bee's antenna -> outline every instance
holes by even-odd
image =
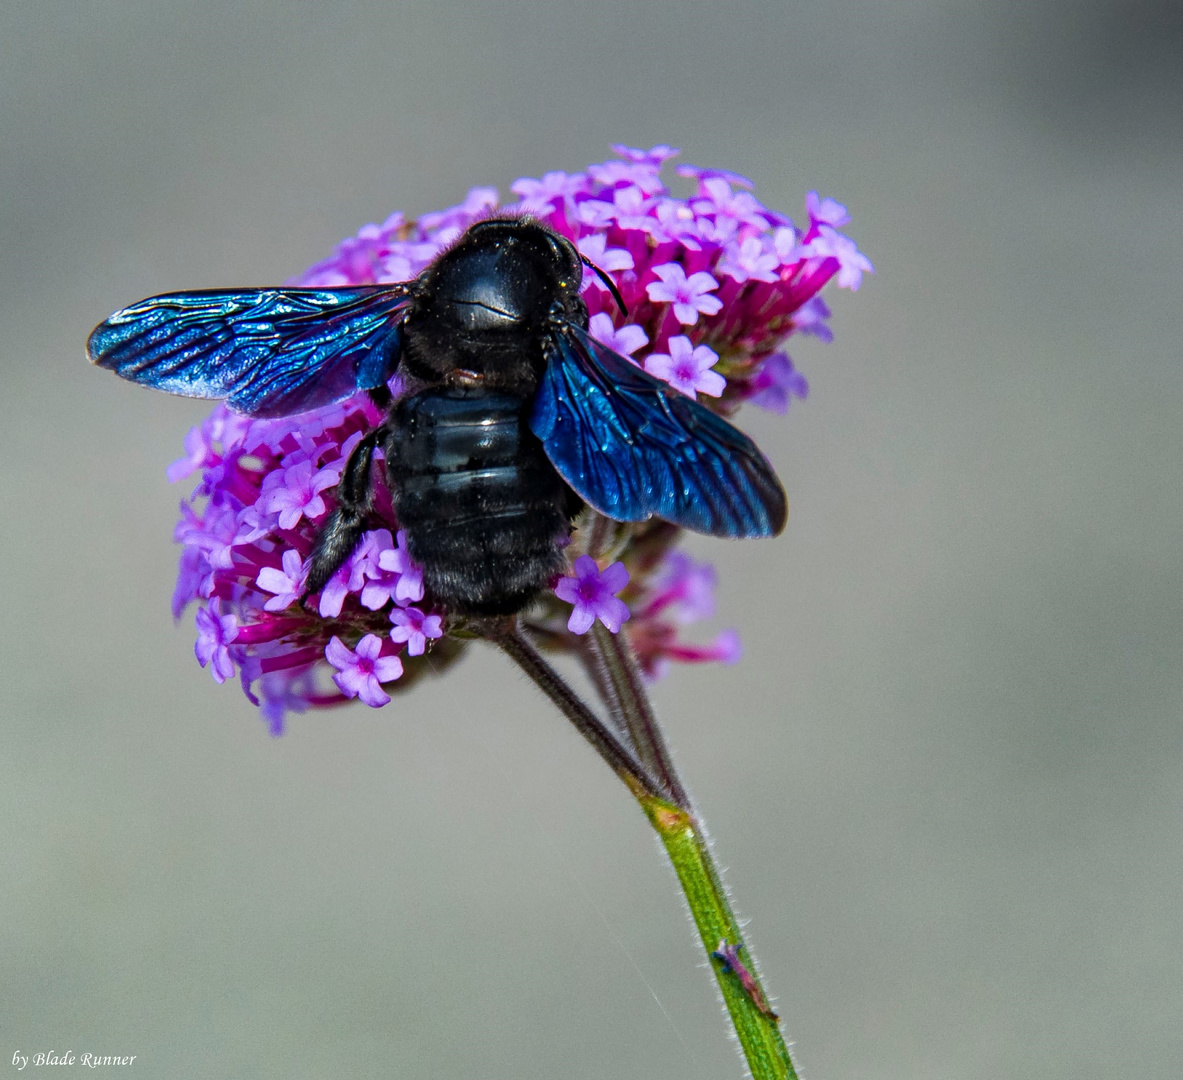
[[[594,272],[606,286],[614,298],[623,316],[627,318],[629,313],[627,308],[616,286],[607,273],[597,266],[586,256],[580,253],[581,262]]]

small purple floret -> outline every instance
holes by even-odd
[[[812,335],[827,344],[833,341],[833,332],[827,322],[831,315],[831,310],[822,298],[816,295],[793,314],[793,328],[796,333]]]
[[[648,343],[649,339],[646,333],[640,326],[629,324],[616,328],[610,316],[604,313],[599,313],[591,317],[589,324],[589,334],[604,345],[623,356],[630,358],[635,351]]]
[[[717,572],[711,563],[698,561],[683,552],[673,551],[666,556],[658,579],[655,583],[656,593],[638,615],[642,618],[650,618],[669,608],[678,622],[688,623],[712,617],[715,611],[715,590],[717,586]]]
[[[289,549],[282,556],[282,571],[272,567],[265,567],[258,573],[257,584],[262,590],[276,595],[264,604],[264,610],[276,612],[284,610],[297,600],[302,592],[306,574],[300,555],[297,551]]]
[[[581,555],[574,563],[575,576],[561,578],[553,590],[560,599],[575,606],[567,625],[570,632],[581,636],[589,630],[597,618],[613,633],[619,632],[620,626],[631,617],[627,605],[616,596],[629,581],[629,574],[622,562],[615,562],[601,573],[595,560],[590,555]]]
[[[699,392],[715,397],[720,397],[727,383],[723,376],[711,370],[718,360],[718,356],[706,345],[693,347],[688,336],[678,335],[668,339],[669,354],[653,353],[645,360],[644,367],[648,373],[668,383],[673,387],[694,399]]]
[[[687,277],[682,267],[674,262],[651,268],[660,280],[649,284],[646,290],[650,300],[656,303],[665,302],[672,304],[675,317],[684,325],[696,324],[700,313],[710,316],[718,313],[722,308],[722,301],[710,294],[718,288],[719,283],[711,274],[701,271]]]
[[[619,156],[633,163],[647,165],[659,170],[664,162],[680,154],[680,149],[672,147],[667,144],[658,144],[648,150],[630,147],[623,144],[611,144],[611,149]]]
[[[573,194],[582,186],[586,179],[583,173],[571,175],[561,171],[553,171],[545,174],[540,180],[524,178],[515,181],[511,186],[511,190],[521,198],[520,209],[526,212],[535,213],[548,209],[551,204]]]
[[[290,712],[300,714],[307,710],[310,703],[306,694],[310,681],[310,672],[306,670],[293,679],[288,671],[278,671],[261,676],[258,696],[260,713],[272,737],[280,737],[284,731],[286,714]]]
[[[746,191],[734,192],[728,180],[718,175],[700,178],[700,185],[703,197],[691,203],[698,213],[712,216],[714,220],[713,237],[716,242],[723,243],[745,228],[762,230],[772,224],[772,217],[753,195]]]
[[[732,665],[739,662],[742,657],[742,642],[738,631],[732,628],[721,630],[709,648],[715,659],[726,665]]]
[[[266,513],[278,513],[278,523],[281,529],[293,529],[303,516],[313,521],[322,516],[327,509],[320,492],[336,485],[340,478],[340,470],[336,468],[324,468],[314,473],[311,460],[304,460],[284,470],[281,483],[261,497],[258,508]]]
[[[634,260],[627,250],[607,247],[607,236],[602,233],[592,233],[578,242],[577,247],[580,253],[602,271],[612,271],[631,270],[634,266]],[[592,284],[598,284],[602,288],[607,288],[593,272],[588,280]]]
[[[868,258],[859,252],[854,242],[828,225],[821,225],[818,229],[818,236],[802,249],[811,257],[833,258],[838,261],[839,267],[836,282],[838,286],[857,291],[861,283],[863,273],[874,273],[873,265]]]
[[[750,400],[759,407],[782,415],[787,412],[792,397],[806,399],[809,389],[807,380],[794,366],[790,357],[783,353],[777,353],[767,359],[751,383],[754,392]]]
[[[821,198],[817,191],[810,191],[806,197],[806,207],[811,223],[818,225],[827,225],[837,228],[849,223],[851,219],[844,205],[831,198]]]
[[[738,243],[728,244],[718,265],[719,271],[727,275],[737,282],[742,283],[752,279],[771,283],[778,280],[777,269],[783,260],[779,252],[768,250],[759,236],[748,236]]]
[[[392,609],[390,616],[393,627],[389,636],[395,644],[406,643],[408,655],[417,656],[424,654],[427,639],[438,639],[443,636],[442,619],[438,614],[427,614],[414,607]]]
[[[346,599],[350,592],[351,564],[347,561],[343,566],[339,568],[322,588],[318,605],[318,612],[322,618],[337,618],[341,613]]]
[[[384,569],[381,565],[382,554],[395,550],[390,530],[383,529],[367,532],[353,557],[354,572],[357,576],[360,589],[360,603],[371,611],[379,610],[394,597],[402,572],[395,569]]]
[[[209,665],[214,680],[220,684],[233,676],[235,672],[234,663],[230,656],[228,646],[238,635],[238,620],[234,614],[220,616],[206,607],[199,607],[196,613],[198,636],[195,646],[195,655],[202,667]]]
[[[408,550],[405,530],[399,530],[397,534],[397,548],[385,550],[379,555],[378,564],[381,570],[398,575],[392,596],[396,603],[402,605],[423,599],[424,595],[422,568],[415,563]]]
[[[219,460],[211,438],[211,422],[212,418],[208,418],[202,425],[192,428],[187,434],[184,440],[186,456],[174,462],[168,467],[166,475],[170,483],[186,478],[197,470],[216,465]]]
[[[325,648],[325,657],[338,671],[332,678],[345,697],[356,697],[371,707],[377,708],[389,703],[391,697],[383,691],[381,683],[397,680],[403,673],[402,662],[397,655],[381,656],[382,639],[372,634],[367,634],[358,642],[356,651],[350,650],[335,634]]]

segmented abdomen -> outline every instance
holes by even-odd
[[[569,532],[568,492],[527,423],[529,401],[515,395],[433,387],[403,400],[396,406],[385,452],[396,517],[407,533],[409,551],[422,566],[428,593],[453,613],[481,615],[509,614],[523,609],[565,564],[560,545]]]

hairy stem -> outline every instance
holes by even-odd
[[[796,1080],[797,1075],[779,1026],[779,1017],[770,1009],[752,956],[743,939],[741,929],[732,910],[701,825],[692,813],[662,799],[640,798],[640,802],[669,855],[717,981],[753,1080]],[[734,967],[722,951],[731,945],[733,955],[743,950]]]
[[[622,717],[641,762],[650,773],[658,778],[666,796],[683,809],[691,810],[689,797],[676,772],[662,733],[652,709],[632,652],[623,634],[614,634],[597,621],[592,631],[595,650],[613,687],[615,699],[621,709]]]
[[[596,692],[606,707],[611,721],[617,733],[636,755],[637,749],[632,733],[628,728],[624,709],[615,684],[603,659],[593,640],[583,639],[579,655],[585,671]]]
[[[675,870],[746,1059],[753,1080],[796,1080],[797,1076],[775,1014],[770,1008],[752,957],[745,944],[701,825],[678,775],[644,687],[635,659],[623,635],[612,635],[597,624],[588,659],[589,671],[617,725],[635,746],[635,755],[601,722],[542,657],[514,623],[485,628],[485,636],[501,647],[568,717],[629,788],[660,837]]]
[[[607,726],[592,712],[522,633],[515,623],[484,627],[483,635],[503,650],[557,706],[621,779],[637,798],[660,795],[660,790],[631,752]]]

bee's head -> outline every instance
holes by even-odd
[[[439,375],[449,366],[477,372],[488,378],[500,378],[499,371],[539,372],[543,366],[544,342],[558,307],[562,317],[586,324],[586,309],[579,295],[583,274],[582,258],[572,242],[530,218],[497,218],[484,219],[471,226],[418,280],[414,305],[406,321],[404,336],[414,365],[422,369],[429,365]]]
[[[578,294],[582,281],[582,261],[579,252],[570,240],[529,217],[496,217],[480,221],[471,226],[452,249],[441,257],[440,265],[453,258],[480,274],[488,271],[492,276],[526,284],[525,277],[532,276],[540,283],[564,296]],[[530,300],[521,289],[510,286],[510,292],[519,294],[524,309],[530,307]]]
[[[490,218],[474,224],[462,238],[462,242],[487,236],[497,237],[497,242],[527,242],[545,251],[554,261],[554,272],[564,299],[579,294],[583,278],[583,267],[587,267],[597,275],[612,295],[622,314],[627,316],[628,310],[613,280],[600,268],[579,252],[574,243],[568,238],[527,217],[515,218]]]

